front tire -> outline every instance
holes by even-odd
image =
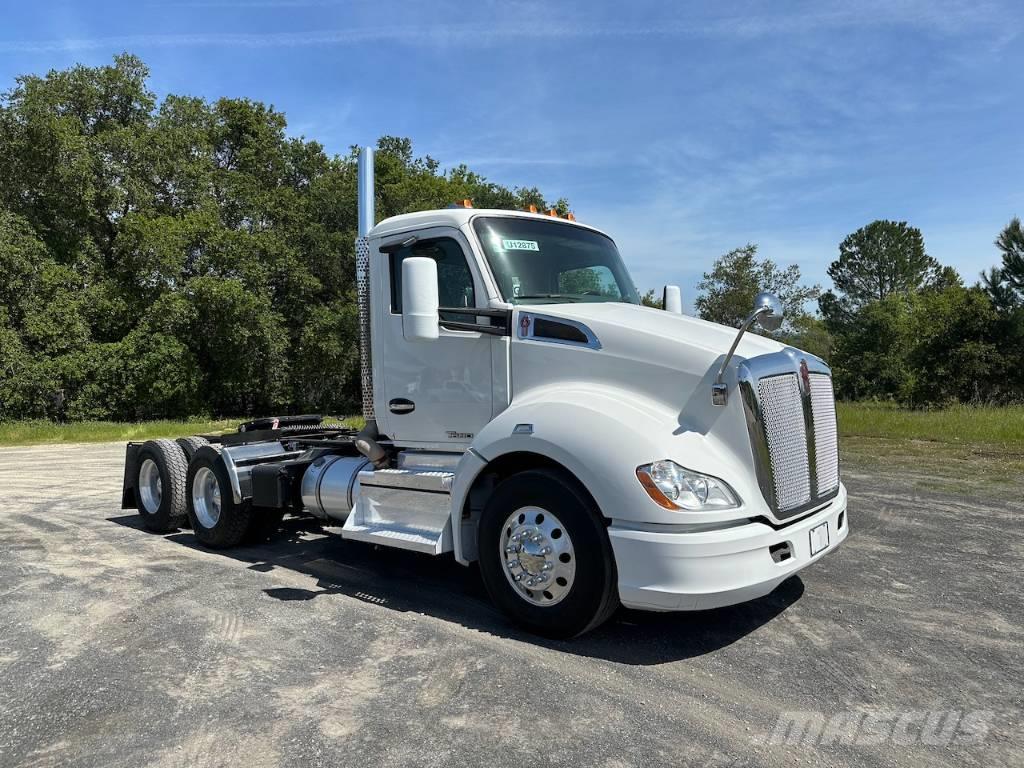
[[[568,638],[592,630],[610,617],[618,605],[616,568],[605,525],[594,503],[570,476],[543,468],[517,473],[499,484],[485,507],[478,531],[479,566],[485,586],[495,604],[528,630],[547,637]]]
[[[187,502],[188,518],[197,539],[206,546],[219,549],[232,547],[240,543],[248,530],[251,518],[251,506],[246,502],[238,503],[234,501],[231,485],[226,468],[218,452],[209,445],[198,448],[189,465],[187,483]]]
[[[137,457],[137,471],[135,482],[136,506],[146,529],[158,533],[167,533],[183,526],[186,521],[186,501],[185,497],[187,462],[181,449],[172,439],[148,440],[139,450]]]

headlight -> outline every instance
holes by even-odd
[[[716,478],[684,468],[670,460],[661,460],[637,468],[636,473],[642,485],[653,500],[664,508],[672,510],[707,511],[730,509],[740,506],[736,495],[726,483]]]

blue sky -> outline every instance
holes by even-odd
[[[129,49],[150,64],[154,91],[258,98],[287,113],[291,132],[319,140],[333,153],[386,134],[410,136],[416,149],[450,165],[462,162],[505,185],[538,185],[549,197],[568,196],[579,218],[614,235],[641,289],[679,282],[690,305],[700,276],[722,252],[751,241],[779,264],[799,263],[807,281],[829,284],[825,271],[844,235],[876,218],[905,219],[922,229],[929,252],[974,282],[979,271],[999,260],[992,241],[1013,215],[1024,213],[1024,3],[944,0],[870,0],[866,2],[603,3],[346,0],[214,0],[210,2],[4,2],[0,39],[0,81],[6,89],[17,74],[108,61],[114,53]]]

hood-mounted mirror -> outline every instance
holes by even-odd
[[[741,325],[733,342],[719,369],[714,383],[712,387],[712,401],[715,406],[725,406],[728,401],[728,387],[723,381],[725,371],[742,337],[752,324],[756,321],[760,327],[768,331],[775,331],[780,328],[784,319],[784,308],[781,301],[775,294],[768,292],[759,292],[755,298],[753,310]]]

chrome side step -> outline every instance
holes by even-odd
[[[360,471],[358,479],[359,493],[352,511],[346,520],[341,533],[343,538],[356,540],[436,555],[452,550],[450,515],[450,495],[454,473],[433,467],[407,468]]]
[[[446,551],[441,548],[441,537],[438,532],[380,524],[360,525],[351,522],[354,516],[350,516],[342,529],[343,538],[436,555]]]

